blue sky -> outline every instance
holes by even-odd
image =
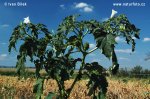
[[[116,47],[116,51],[120,65],[120,67],[126,67],[131,68],[137,65],[140,65],[144,67],[142,68],[146,68],[150,69],[150,61],[145,61],[144,58],[146,57],[146,53],[150,52],[150,9],[150,1],[148,0],[0,0],[0,65],[11,66],[15,66],[16,62],[16,58],[17,52],[12,52],[10,55],[8,52],[8,41],[14,27],[22,21],[23,21],[25,17],[29,16],[32,23],[42,23],[48,26],[49,29],[55,31],[57,27],[60,23],[64,17],[73,14],[79,14],[82,16],[78,19],[82,19],[86,20],[91,19],[95,19],[99,21],[103,21],[108,19],[110,17],[112,9],[114,9],[118,12],[117,15],[122,14],[126,14],[129,20],[139,28],[141,29],[140,36],[140,40],[136,40],[136,49],[134,53],[131,53],[131,46],[127,45],[124,41],[124,39],[118,37],[116,40],[119,43]],[[86,61],[97,61],[105,67],[109,67],[111,65],[111,61],[110,61],[105,57],[98,52],[100,51],[95,51],[95,52],[87,57]],[[144,4],[144,6],[132,6],[134,5],[128,6],[115,6],[112,4],[117,3],[122,3],[120,4],[127,3],[134,3]],[[89,40],[90,42],[91,48],[95,46],[95,43],[92,37],[89,37],[84,40]],[[15,3],[17,4],[19,2],[26,3],[27,6],[12,6],[9,4]],[[28,65],[32,65],[34,64],[28,63],[26,64]],[[7,3],[7,5],[4,4]]]

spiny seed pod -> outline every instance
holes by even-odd
[[[84,45],[84,49],[87,50],[89,49],[89,43],[87,41]]]
[[[76,43],[76,47],[77,45],[78,47],[82,45],[81,44],[78,40]]]

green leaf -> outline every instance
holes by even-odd
[[[106,95],[101,92],[99,92],[97,96],[97,99],[106,99]]]
[[[41,99],[41,95],[43,94],[43,87],[44,79],[40,78],[38,78],[35,85],[34,84],[33,93],[36,93],[36,99]]]
[[[26,73],[25,72],[25,60],[26,62],[25,54],[24,53],[20,53],[22,54],[17,56],[17,60],[18,60],[16,64],[17,70],[18,71],[16,71],[19,76],[22,75],[20,76],[24,76],[22,74]]]
[[[55,95],[57,94],[50,92],[49,92],[49,93],[45,99],[52,99],[57,96]]]
[[[97,43],[97,47],[102,51],[102,55],[103,53],[108,59],[109,57],[109,60],[112,55],[113,47],[115,43],[116,45],[115,38],[116,36],[112,34],[108,34],[104,32],[99,32],[98,36],[97,33],[93,33],[93,34],[95,37]]]

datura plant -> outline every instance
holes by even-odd
[[[66,17],[58,27],[55,33],[50,32],[44,24],[34,24],[28,20],[28,22],[21,23],[15,27],[9,41],[9,52],[11,52],[12,48],[16,50],[18,47],[15,46],[19,40],[19,53],[17,57],[17,64],[16,62],[17,72],[19,75],[23,74],[25,65],[28,57],[32,63],[34,63],[36,69],[35,74],[37,79],[32,92],[36,93],[36,99],[40,99],[43,92],[43,84],[45,79],[52,79],[56,80],[58,87],[58,92],[49,92],[47,99],[54,97],[58,99],[68,99],[77,81],[81,80],[82,78],[86,76],[88,80],[87,86],[88,88],[88,95],[96,99],[101,99],[105,98],[107,90],[108,84],[106,77],[108,75],[116,75],[119,65],[115,51],[115,47],[117,43],[115,40],[116,37],[124,37],[127,43],[132,45],[132,52],[135,48],[135,40],[131,38],[135,37],[139,39],[139,29],[135,27],[135,25],[129,22],[128,18],[124,15],[120,15],[109,19],[103,22],[99,22],[96,20],[84,20],[78,21],[77,18],[80,15],[72,15],[67,17]],[[94,52],[95,50],[99,50],[99,52],[108,58],[112,62],[112,66],[107,70],[101,65],[97,62],[92,62],[90,63],[85,61],[86,57],[90,54]],[[89,42],[83,39],[88,35],[93,36],[96,43],[96,47],[92,49],[89,48]],[[72,75],[76,75],[70,88],[66,89],[64,83],[67,80],[72,79]],[[46,76],[42,76],[39,71],[43,69],[46,71],[47,75]],[[77,65],[79,68],[78,72],[75,72]]]

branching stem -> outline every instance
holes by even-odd
[[[93,52],[99,48],[97,47],[94,48],[87,53],[89,54]]]

